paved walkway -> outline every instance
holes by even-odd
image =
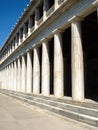
[[[69,122],[67,119],[67,121],[58,117],[54,116],[50,114],[47,114],[44,112],[36,110],[35,109],[34,107],[28,107],[21,103],[21,102],[6,96],[0,94],[0,130],[94,130],[93,126],[91,129],[89,126],[81,124],[76,123],[78,122],[73,122],[69,120]]]

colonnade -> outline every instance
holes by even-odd
[[[15,91],[25,92],[37,94],[40,94],[40,86],[41,88],[41,94],[45,96],[49,96],[50,94],[50,70],[49,51],[49,45],[48,40],[50,40],[45,38],[41,41],[42,49],[42,53],[41,57],[42,61],[40,66],[40,57],[39,48],[40,47],[36,46],[30,50],[29,50],[24,54],[16,59],[6,66],[1,70],[0,71],[0,82],[1,88],[10,90]],[[72,99],[77,101],[79,100],[80,101],[84,100],[84,76],[83,57],[82,43],[81,32],[81,22],[76,19],[72,22],[71,27],[71,69],[72,81],[69,82],[72,82]],[[62,41],[62,31],[57,29],[57,30],[53,32],[54,42],[54,71],[53,69],[54,77],[54,84],[53,82],[54,90],[54,96],[57,98],[63,97],[64,95],[64,85],[64,67]],[[41,79],[40,77],[41,75]]]

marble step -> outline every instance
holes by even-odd
[[[79,106],[69,104],[55,101],[52,100],[51,102],[51,100],[47,98],[46,99],[44,98],[39,97],[41,96],[36,96],[34,97],[30,94],[25,94],[16,92],[14,93],[10,91],[4,91],[1,93],[3,93],[7,95],[22,101],[27,103],[41,108],[55,113],[60,115],[64,117],[66,117],[79,121],[86,123],[91,125],[98,126],[98,110],[94,109],[86,108]]]
[[[56,99],[57,100],[52,100],[53,98],[44,97],[43,99],[43,96],[38,96],[40,95],[36,96],[33,96],[35,95],[24,93],[26,94],[20,93],[16,93],[18,92],[14,93],[15,95],[24,97],[31,100],[38,102],[40,102],[50,105],[64,109],[66,109],[72,111],[77,112],[81,114],[83,114],[94,117],[98,117],[98,109],[86,107],[80,106],[82,105],[78,106],[80,105],[66,103],[66,101],[64,102],[62,102]]]
[[[42,102],[38,102],[34,100],[32,100],[28,98],[24,97],[26,96],[22,97],[24,96],[19,96],[18,94],[14,95],[16,94],[6,92],[5,94],[17,99],[22,101],[23,102],[36,106],[46,110],[50,111],[59,115],[63,117],[63,118],[67,117],[72,119],[75,120],[85,123],[90,124],[88,125],[92,125],[98,127],[98,118],[90,116],[76,112],[61,108],[47,104]]]
[[[34,97],[30,95],[23,95],[22,97],[26,98],[27,99],[33,100],[34,101],[43,103],[49,105],[63,109],[65,109],[76,112],[82,114],[88,115],[89,116],[98,117],[98,110],[90,108],[78,106],[76,105],[69,104],[65,102],[63,103],[58,101],[54,101],[50,99],[45,99],[44,97],[44,99],[40,97],[41,98],[37,97]]]
[[[44,97],[43,99],[43,96],[35,96],[30,94],[26,94],[25,92],[25,94],[16,92],[14,92],[14,96],[15,95],[19,96],[20,98],[20,96],[25,98],[28,99],[38,102],[39,102],[53,106],[60,108],[65,109],[76,112],[82,114],[83,114],[94,117],[98,117],[98,109],[86,107],[80,106],[82,105],[78,106],[80,105],[70,104],[66,103],[66,101],[63,103],[58,100],[51,100],[51,98],[46,97],[48,98]],[[11,92],[8,92],[13,94],[13,92],[9,91]]]
[[[26,95],[35,97],[43,99],[47,100],[45,99],[50,100],[60,102],[69,104],[76,105],[83,107],[91,108],[96,109],[98,110],[98,103],[92,102],[94,103],[90,102],[77,102],[67,99],[63,97],[64,98],[55,98],[52,96],[42,96],[41,94],[37,95],[31,93],[27,93],[15,92],[16,95],[18,93],[20,95],[24,95],[25,96]]]

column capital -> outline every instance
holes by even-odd
[[[28,49],[27,48],[26,53],[33,51],[32,50],[32,48]]]
[[[78,21],[83,21],[84,18],[80,16],[74,16],[68,20],[69,22]]]
[[[46,42],[50,39],[48,38],[43,38],[42,37],[41,42]]]
[[[64,30],[62,29],[55,29],[52,33],[54,34],[59,32],[60,33],[64,32]]]

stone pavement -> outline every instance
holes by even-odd
[[[51,114],[47,113],[44,111],[42,111],[37,109],[36,111],[35,107],[27,105],[25,105],[19,101],[11,98],[7,96],[0,94],[0,130],[95,130],[93,129],[98,130],[98,129],[94,127],[90,127],[81,123],[75,122],[77,121],[65,120],[63,119],[55,116]]]

